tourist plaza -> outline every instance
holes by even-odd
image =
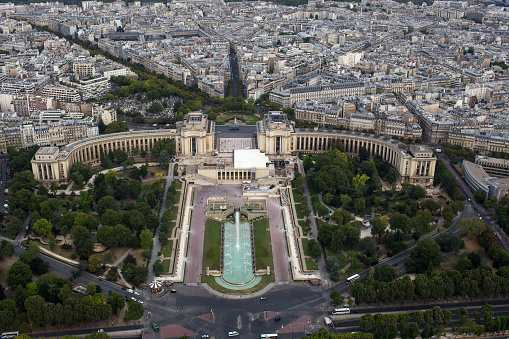
[[[170,170],[176,165],[185,173],[173,246],[174,254],[169,272],[162,274],[158,279],[199,285],[205,276],[224,288],[232,290],[250,289],[255,286],[266,276],[271,276],[274,282],[321,279],[319,271],[306,266],[301,239],[306,236],[297,220],[291,185],[295,169],[299,165],[298,154],[325,152],[341,141],[347,154],[356,156],[363,147],[371,157],[379,155],[396,169],[401,181],[428,186],[433,184],[436,160],[430,147],[419,145],[408,146],[388,137],[351,131],[319,129],[298,129],[281,111],[268,112],[254,127],[235,123],[219,127],[202,112],[190,112],[175,128],[125,132],[92,137],[75,142],[63,147],[41,147],[32,160],[32,169],[37,181],[44,185],[69,183],[72,163],[79,162],[100,165],[102,155],[120,148],[131,155],[134,149],[150,152],[158,140],[173,139],[176,149],[175,162],[170,164]],[[220,250],[217,258],[218,264],[212,268],[204,258],[204,244],[209,227],[217,227],[220,234]],[[256,251],[256,240],[265,232],[270,242],[272,257],[269,262],[262,261]]]

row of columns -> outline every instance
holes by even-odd
[[[335,140],[340,139],[343,144],[344,144],[346,153],[358,154],[361,147],[364,147],[369,153],[371,157],[375,156],[377,154],[397,168],[399,168],[400,161],[402,156],[400,152],[396,151],[391,147],[389,147],[382,143],[354,138],[343,138],[328,136],[295,136],[293,142],[293,151],[312,152],[326,151],[330,149],[330,141],[331,139]]]
[[[42,180],[50,180],[59,179],[55,175],[59,173],[53,169],[55,168],[53,168],[54,163],[41,163],[37,165],[37,170],[39,175],[37,176]]]
[[[130,155],[135,147],[142,151],[150,151],[154,146],[157,140],[167,139],[161,136],[147,138],[147,137],[132,138],[124,139],[99,142],[86,146],[78,148],[71,156],[71,163],[80,162],[86,163],[99,161],[101,156],[101,152],[106,156],[110,151],[114,151],[117,149],[121,149],[125,151]],[[177,142],[175,142],[176,146]]]
[[[237,170],[232,171],[228,170],[218,170],[218,175],[217,179],[220,180],[250,180],[255,178],[252,178],[252,172],[248,170],[241,171]]]

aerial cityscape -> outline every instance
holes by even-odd
[[[505,0],[324,1],[320,0],[229,1],[217,0],[35,2],[18,0],[0,3],[0,338],[92,338],[215,338],[416,339],[470,337],[506,338],[509,330],[509,2]]]

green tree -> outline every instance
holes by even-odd
[[[74,226],[71,233],[73,241],[76,251],[76,253],[80,256],[88,257],[91,253],[93,248],[93,243],[90,234],[89,230],[85,227],[81,226]]]
[[[344,299],[343,295],[339,292],[340,291],[335,290],[330,293],[330,297],[335,306],[341,305],[343,303]]]
[[[458,228],[469,237],[474,238],[475,238],[483,233],[486,229],[486,225],[483,221],[483,220],[477,217],[471,217],[473,218],[463,219],[458,223]]]
[[[372,315],[373,314],[367,313],[363,315],[362,315],[359,321],[359,325],[360,329],[366,332],[370,331],[375,325],[375,320]]]
[[[410,217],[409,217],[405,214],[401,214],[397,213],[399,214],[394,214],[390,219],[390,223],[391,229],[398,230],[402,231],[405,234],[410,234],[412,230],[412,225]]]
[[[148,249],[152,245],[153,239],[152,234],[149,229],[146,229],[142,230],[139,237],[140,239],[140,247]]]
[[[19,284],[16,288],[14,296],[14,299],[16,303],[16,307],[21,308],[19,309],[24,309],[24,303],[27,297],[24,288],[20,285]]]
[[[10,267],[7,273],[7,277],[6,281],[9,286],[16,286],[18,285],[25,286],[32,281],[32,274],[30,266],[20,261],[17,261]]]
[[[80,191],[80,194],[78,200],[77,198],[77,203],[81,212],[89,213],[91,209],[91,205],[94,199],[93,200],[93,195],[92,195],[87,191]]]
[[[79,226],[84,227],[90,230],[95,230],[98,228],[98,224],[99,224],[96,218],[89,214],[83,213],[79,213],[75,216],[74,221],[74,226]]]
[[[124,316],[123,322],[140,319],[143,315],[144,313],[144,309],[142,305],[140,303],[136,302],[130,302],[127,310]]]
[[[37,234],[42,235],[49,237],[51,234],[52,225],[48,220],[44,219],[38,219],[33,226],[33,229]]]
[[[393,184],[394,183],[397,181],[398,177],[399,176],[397,171],[392,167],[391,167],[387,173],[386,177],[385,177],[389,183]]]
[[[13,235],[16,235],[21,230],[23,226],[23,222],[22,220],[18,218],[13,216],[9,222],[7,223],[6,228],[9,233]]]
[[[359,190],[363,188],[365,184],[370,178],[370,177],[365,174],[357,174],[352,180],[352,184],[355,189]]]
[[[317,240],[324,246],[326,246],[330,244],[332,240],[333,233],[333,229],[331,225],[327,223],[323,223],[320,227],[318,231]]]
[[[95,255],[91,255],[88,259],[89,267],[88,265],[88,270],[92,273],[98,272],[100,269],[102,265],[102,263],[100,259]]]
[[[121,121],[114,121],[107,125],[104,133],[106,134],[117,133],[122,132],[130,130],[129,129],[127,125]]]
[[[103,215],[107,209],[118,210],[119,208],[118,202],[117,202],[115,198],[110,195],[108,195],[99,199],[96,205],[96,211],[98,212],[99,216]]]
[[[430,338],[435,334],[433,326],[429,324],[426,324],[421,334],[421,338],[426,339]]]
[[[477,189],[474,194],[474,197],[477,202],[481,204],[483,204],[485,200],[486,196],[486,192],[485,191],[481,189]]]
[[[355,225],[351,225],[346,227],[344,232],[345,234],[345,242],[348,246],[353,247],[357,245],[360,239],[361,231],[359,227]]]
[[[321,256],[322,250],[319,243],[318,243],[313,239],[312,239],[308,241],[308,254],[314,258],[318,258]]]
[[[382,277],[384,281],[389,282],[393,281],[396,275],[396,269],[393,267],[389,265],[384,265],[380,268],[380,272]]]
[[[464,247],[464,242],[457,235],[450,233],[442,233],[436,238],[436,242],[440,247],[442,252],[447,253],[453,252],[457,252],[462,248]]]
[[[108,296],[107,303],[111,306],[113,311],[117,314],[117,311],[122,309],[124,307],[125,303],[124,297],[120,293],[114,292],[113,292]]]
[[[316,212],[318,216],[322,217],[322,218],[327,216],[329,213],[329,211],[327,207],[321,204],[317,207],[317,211]]]
[[[358,198],[354,200],[354,209],[356,213],[361,213],[366,207],[366,202],[364,198]]]
[[[154,157],[159,158],[160,153],[164,150],[168,152],[171,157],[175,154],[175,145],[173,139],[163,139],[155,142],[154,146],[151,151],[151,153]]]
[[[442,253],[439,245],[432,239],[426,239],[419,241],[416,247],[412,252],[410,257],[404,262],[410,272],[422,273],[426,271],[430,263],[434,266],[439,264],[442,260]]]
[[[381,237],[389,224],[389,220],[388,216],[384,215],[384,216],[372,218],[370,222],[372,226],[371,231],[371,235]]]
[[[28,318],[30,319],[35,327],[44,326],[45,324],[45,318],[43,313],[44,303],[44,298],[38,295],[26,298],[24,305],[27,312]]]
[[[14,246],[11,242],[4,240],[2,240],[0,246],[0,255],[3,256],[9,256],[13,254],[14,252]]]
[[[117,148],[114,152],[114,156],[116,160],[119,164],[121,164],[127,160],[128,156],[128,154],[123,150],[119,148]]]
[[[422,210],[417,213],[417,215],[412,219],[413,227],[421,234],[425,234],[429,231],[430,225],[430,224],[433,220],[433,218],[430,211],[426,210]]]
[[[168,167],[169,162],[171,161],[171,157],[167,150],[162,150],[159,155],[158,160],[160,167],[164,168]]]

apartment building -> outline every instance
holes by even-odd
[[[76,102],[81,101],[81,97],[79,91],[76,89],[61,85],[50,85],[43,86],[41,93],[42,96],[50,97],[57,101]]]

